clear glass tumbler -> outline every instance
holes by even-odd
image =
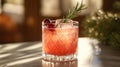
[[[67,22],[63,23],[62,20],[64,19],[50,20],[46,19],[48,20],[44,20],[42,23],[42,38],[43,54],[44,60],[53,61],[67,61],[76,60],[77,58],[76,54],[77,50],[78,40],[78,27],[79,23],[77,21],[69,20]]]

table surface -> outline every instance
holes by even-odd
[[[3,67],[4,67],[5,64],[6,66],[7,67],[80,67],[80,63],[82,62],[79,62],[79,58],[77,61],[68,62],[64,62],[56,63],[44,61],[42,59],[42,47],[41,42],[26,42],[22,43],[14,43],[4,44],[0,44],[0,67],[2,67],[3,64]],[[89,65],[89,62],[87,66],[87,64],[83,64],[85,65],[81,67],[120,67],[120,55],[119,51],[115,50],[112,49],[107,46],[100,46],[101,50],[102,50],[100,54],[98,55],[93,55],[93,58],[91,63]]]

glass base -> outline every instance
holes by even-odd
[[[42,60],[42,67],[78,67],[78,60],[76,59],[77,60],[64,61],[60,61],[54,62],[56,61],[50,61]]]
[[[48,61],[56,62],[60,62],[61,60],[61,62],[66,61],[70,61],[77,60],[77,55],[75,54],[62,56],[58,56],[46,54],[43,54],[43,60]]]

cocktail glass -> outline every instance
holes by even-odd
[[[77,58],[77,53],[78,37],[78,27],[79,23],[76,21],[70,20],[70,18],[67,22],[63,23],[62,20],[64,19],[60,19],[52,20],[47,19],[43,21],[42,24],[42,43],[43,49],[42,47],[44,60],[57,61],[67,61],[76,60]]]

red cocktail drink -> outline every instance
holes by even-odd
[[[72,57],[76,54],[78,41],[78,22],[70,20],[69,21],[65,23],[61,23],[61,20],[50,20],[52,21],[48,20],[44,20],[46,21],[43,21],[42,28],[42,41],[43,47],[44,57],[45,55],[48,59],[46,60],[50,59],[50,57],[53,59],[59,57],[59,59],[61,59],[60,57],[62,57],[62,61],[64,56],[64,60],[67,56]]]

